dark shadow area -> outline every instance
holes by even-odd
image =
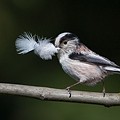
[[[10,83],[14,83],[30,85],[44,86],[56,88],[65,88],[71,84],[73,84],[75,81],[66,74],[63,71],[59,63],[58,62],[57,57],[53,57],[53,61],[46,61],[42,60],[32,52],[28,54],[24,55],[18,55],[15,48],[15,41],[18,36],[25,31],[37,34],[42,37],[55,38],[59,33],[67,31],[72,32],[79,36],[80,40],[91,49],[97,53],[108,58],[116,63],[120,65],[120,0],[109,1],[97,0],[99,1],[91,0],[92,1],[86,0],[73,1],[71,0],[67,1],[63,0],[28,0],[1,0],[0,3],[0,82]],[[39,119],[45,120],[49,119],[56,120],[78,120],[82,119],[89,120],[107,120],[105,119],[114,120],[120,118],[120,108],[118,107],[106,108],[102,106],[93,105],[75,104],[67,103],[47,102],[21,97],[6,95],[0,95],[0,120],[41,120]],[[107,77],[105,81],[106,87],[106,92],[120,92],[120,75],[112,75],[114,76]],[[97,91],[102,91],[102,86],[103,85],[99,84],[94,87],[90,87],[82,85],[77,85],[74,89],[80,90]]]

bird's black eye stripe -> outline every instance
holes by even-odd
[[[60,39],[60,44],[65,40],[72,40],[77,37],[75,34],[66,34],[65,36]]]

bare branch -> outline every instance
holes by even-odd
[[[56,89],[44,87],[39,87],[24,85],[8,84],[4,83],[0,83],[0,94],[5,94],[16,95],[28,97],[39,99],[41,100],[56,101],[71,102],[92,104],[103,105],[108,107],[113,106],[120,106],[120,93],[106,93],[105,97],[103,97],[103,93],[92,92],[78,91],[71,91],[71,96],[69,99],[69,94],[67,90],[60,89]]]

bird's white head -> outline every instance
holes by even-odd
[[[68,32],[65,32],[60,34],[56,37],[55,42],[55,46],[60,48],[63,49],[67,48],[80,43],[80,41],[76,35],[72,33]]]

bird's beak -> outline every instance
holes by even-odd
[[[59,51],[61,49],[58,47],[55,48]]]

